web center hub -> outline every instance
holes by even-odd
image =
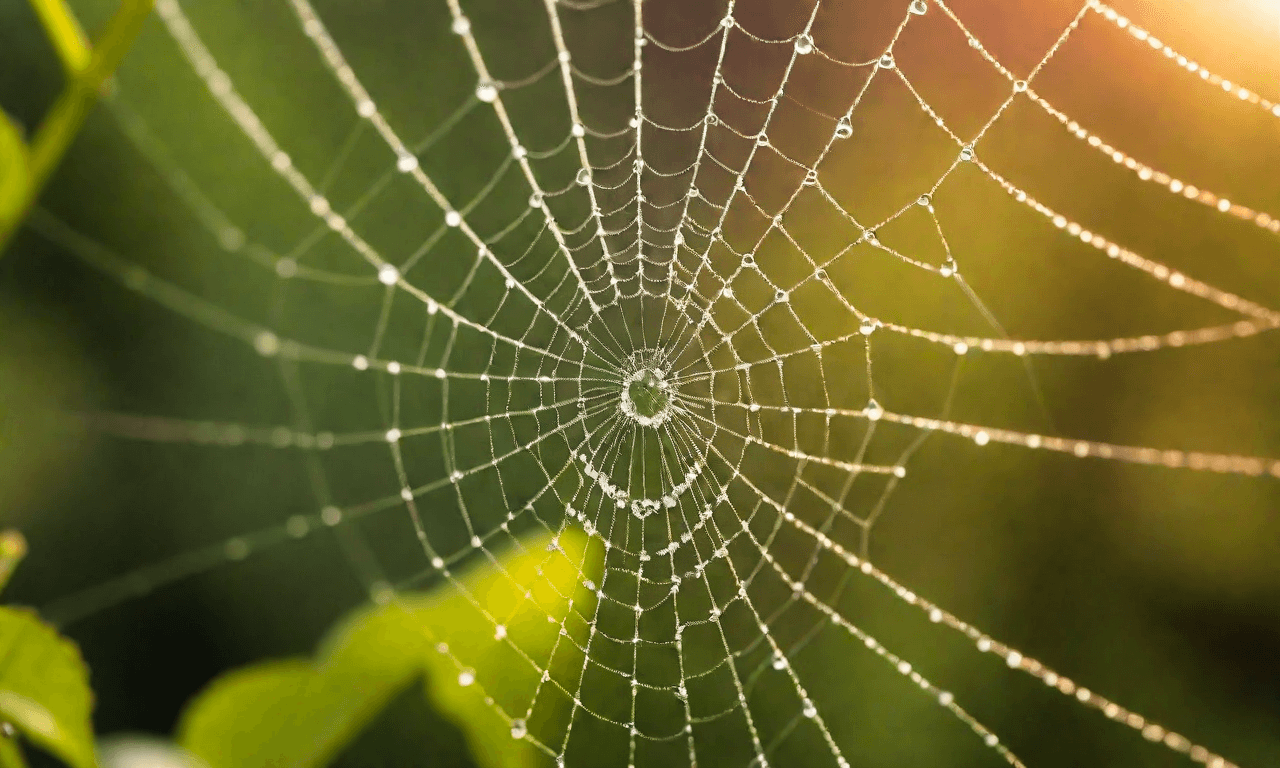
[[[645,366],[627,376],[622,383],[620,409],[631,419],[642,426],[651,427],[658,427],[669,418],[672,398],[671,386],[660,369]]]

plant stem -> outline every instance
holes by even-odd
[[[104,83],[114,72],[138,33],[155,0],[123,0],[92,51],[83,46],[83,34],[62,0],[30,0],[65,66],[67,85],[41,123],[30,145],[29,160],[30,177],[17,217],[0,225],[0,249],[7,243],[26,211],[32,205],[82,126]]]

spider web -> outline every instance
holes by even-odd
[[[250,147],[265,197],[287,200],[306,235],[280,250],[280,231],[238,219],[248,212],[179,161],[182,138],[154,128],[134,105],[127,79],[108,96],[109,114],[216,245],[274,286],[273,312],[260,318],[113,251],[40,210],[32,227],[140,295],[277,363],[292,422],[274,425],[109,413],[92,417],[97,428],[129,439],[302,452],[317,508],[102,583],[47,608],[63,623],[101,611],[136,594],[329,528],[343,535],[349,563],[375,602],[430,583],[465,593],[462,569],[516,547],[532,532],[586,531],[593,543],[578,568],[595,601],[573,603],[550,655],[522,655],[541,680],[519,702],[488,700],[512,731],[561,764],[598,764],[601,740],[617,745],[617,764],[769,765],[789,741],[812,740],[811,764],[855,763],[800,656],[821,635],[838,635],[850,655],[863,647],[906,688],[917,691],[999,761],[1024,765],[1004,741],[904,651],[868,628],[847,592],[869,588],[1078,705],[1208,767],[1234,765],[1211,750],[1054,670],[903,585],[872,556],[873,534],[928,439],[1194,472],[1280,478],[1280,460],[1072,438],[1070,427],[1021,430],[951,416],[963,361],[985,356],[1011,361],[1040,399],[1033,360],[1117,357],[1246,338],[1280,326],[1280,313],[1125,246],[1036,197],[982,153],[1008,111],[1031,108],[1140,181],[1269,235],[1280,233],[1280,219],[1147,165],[1075,120],[1036,87],[1042,73],[1086,26],[1117,31],[1185,72],[1185,87],[1280,118],[1280,104],[1208,70],[1100,1],[1085,2],[1027,68],[1003,63],[943,1],[885,2],[883,30],[852,36],[849,9],[804,2],[785,23],[735,4],[693,8],[638,0],[525,2],[519,10],[471,9],[449,0],[432,22],[453,89],[427,98],[444,108],[421,139],[373,83],[390,75],[349,62],[340,24],[305,0],[282,0],[292,29],[343,97],[323,107],[350,130],[327,150],[289,146],[270,92],[234,76],[233,41],[212,42],[207,8],[158,0],[159,24],[225,124],[228,145]],[[969,282],[944,199],[975,178],[1090,257],[1215,311],[1203,325],[1094,338],[1010,337]],[[925,24],[957,39],[1001,94],[975,125],[932,102],[904,53]],[[875,126],[880,101],[894,98],[925,122],[920,152],[938,167],[901,183],[854,177],[845,159]],[[894,394],[879,353],[909,344],[939,359],[931,407]],[[412,524],[416,567],[392,574],[361,526],[389,515]],[[343,412],[325,393],[376,380],[377,415]],[[930,315],[895,297],[916,290],[957,302],[971,314]],[[442,637],[439,651],[458,665],[460,685],[484,688],[486,675]],[[369,456],[385,469],[368,486],[346,480]],[[441,145],[475,151],[465,169],[441,165]],[[528,24],[536,38],[513,51],[497,34]],[[476,605],[503,644],[505,620]],[[861,59],[841,40],[876,37]],[[861,205],[867,184],[885,186],[872,206]],[[591,574],[586,558],[602,553],[603,574]],[[579,60],[613,62],[599,72]]]

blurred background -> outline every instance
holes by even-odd
[[[393,497],[400,486],[384,443],[324,452],[238,440],[190,425],[297,425],[302,401],[313,429],[342,436],[465,418],[494,407],[480,388],[454,387],[446,417],[436,381],[393,386],[390,377],[260,355],[251,342],[180,316],[207,307],[323,349],[406,361],[428,346],[430,359],[452,371],[485,371],[489,345],[464,333],[446,358],[449,328],[429,325],[420,304],[392,301],[364,263],[314,219],[214,101],[155,18],[121,67],[113,99],[94,113],[25,227],[0,259],[0,521],[25,533],[32,548],[5,597],[47,610],[80,645],[93,672],[96,731],[170,734],[184,703],[218,674],[255,660],[309,653],[328,625],[368,599],[371,582],[426,589],[436,584],[403,508],[299,537],[282,533],[291,517]],[[935,434],[919,447],[871,525],[832,533],[898,581],[1059,672],[1247,767],[1280,764],[1280,481],[1067,456]],[[949,348],[877,330],[872,347],[874,397],[891,411],[1050,435],[1160,448],[1280,458],[1280,343],[1274,334],[1099,359],[969,353],[960,366]],[[442,213],[406,178],[332,77],[285,0],[192,1],[182,6],[222,68],[299,167],[381,252],[406,258],[441,230]],[[1259,211],[1280,212],[1280,119],[1191,75],[1092,12],[1033,81],[1036,92],[1098,136],[1149,165]],[[963,279],[1012,339],[1103,339],[1230,323],[1238,317],[1107,259],[1013,199],[972,164],[963,164],[931,195],[939,224]],[[451,201],[484,197],[467,219],[490,234],[529,210],[528,193],[443,2],[316,0],[315,8],[378,105]],[[979,159],[1045,204],[1135,252],[1267,307],[1280,307],[1277,235],[1144,182],[1074,136],[1028,99],[1017,99],[976,146]],[[1029,766],[1182,765],[1187,761],[1018,673],[881,591],[856,584],[832,597],[842,613],[947,689]],[[777,630],[838,744],[853,765],[997,765],[998,755],[849,636],[828,628],[799,644],[821,615],[781,617]],[[928,191],[958,151],[896,77],[879,77],[866,90],[847,139],[819,167],[823,187],[861,222],[880,222]],[[819,55],[800,57],[769,138],[777,151],[812,163],[872,70],[831,63],[878,59],[906,13],[908,0],[824,3],[812,27]],[[1207,69],[1280,100],[1280,5],[1262,0],[1116,0],[1116,8]],[[522,143],[531,150],[556,148],[570,129],[559,71],[518,87],[556,57],[544,6],[535,0],[480,0],[462,3]],[[1007,96],[1009,86],[933,3],[894,44],[894,64],[959,137],[973,137]],[[946,333],[999,336],[958,285],[861,244],[827,268],[847,299],[872,316]],[[950,6],[995,58],[1020,77],[1031,71],[1080,8],[1062,0],[954,0]],[[470,765],[458,727],[415,696],[403,696],[340,759],[342,765]],[[32,132],[62,85],[58,65],[26,1],[0,0],[0,107]],[[705,114],[717,47],[670,53],[651,43],[645,48],[644,113],[661,125],[690,126]],[[810,194],[784,216],[793,244],[767,239],[755,254],[763,272],[792,283],[813,271],[798,250],[827,263],[860,235],[827,201]],[[579,69],[604,78],[631,65],[634,33],[631,3],[563,5],[566,40]],[[476,249],[450,227],[404,277],[440,297],[459,292],[459,313],[482,318],[505,293],[496,271],[469,277]],[[763,402],[816,404],[827,391],[840,408],[861,409],[868,396],[861,343],[832,353],[824,375],[755,383]],[[724,57],[724,80],[750,99],[770,98],[793,48],[754,42],[736,30]],[[687,47],[706,37],[726,13],[722,2],[646,1],[645,26],[656,39]],[[808,2],[737,2],[737,23],[761,38],[786,39],[806,28]],[[604,133],[624,130],[634,106],[630,80],[617,87],[578,82],[583,122]],[[463,489],[476,528],[490,532],[546,481],[530,475],[503,490]],[[947,257],[929,219],[912,212],[877,232],[880,242],[935,266]],[[776,153],[752,166],[745,183],[760,206],[776,211],[801,182]],[[685,168],[698,148],[690,133],[644,127],[645,157],[654,169]],[[430,538],[445,553],[466,546],[454,495],[422,499]],[[800,728],[779,740],[774,765],[827,765],[832,761],[817,733]],[[741,471],[778,495],[803,468],[779,455],[746,453]],[[764,732],[778,734],[797,716],[797,702],[762,685],[751,704]],[[511,264],[531,242],[536,265],[555,251],[529,218],[493,251]],[[174,309],[127,285],[132,264],[186,291]],[[699,744],[731,765],[751,759],[744,729],[725,728]],[[857,320],[816,302],[802,310],[829,340],[857,330]],[[716,113],[748,135],[761,125],[758,106],[721,94]],[[726,220],[724,238],[737,253],[753,251],[762,229],[749,212]],[[893,463],[917,433],[886,428],[872,439],[868,461]],[[539,162],[546,190],[572,185],[578,157],[572,150]],[[405,449],[415,485],[443,476],[441,448]],[[710,131],[711,151],[739,167],[751,142]],[[68,227],[114,254],[121,268],[92,269]],[[114,9],[109,0],[72,1],[87,30],[96,30]],[[664,202],[688,187],[689,177],[646,179],[644,194]],[[864,433],[829,431],[826,454],[849,460]],[[868,517],[886,487],[883,480],[854,490],[850,508]],[[591,209],[577,193],[555,199],[555,214],[576,223]],[[588,134],[593,163],[622,157],[620,140]],[[733,178],[699,175],[704,198],[724,200]],[[587,280],[608,279],[597,251],[581,256]],[[769,545],[782,561],[810,554],[784,537]],[[558,273],[520,278],[542,296],[565,274]],[[779,326],[761,332],[789,348],[809,343]],[[727,249],[713,249],[709,267],[723,276],[734,271]],[[101,602],[63,599],[112,584]],[[762,559],[745,548],[732,556],[748,572]],[[539,393],[512,389],[508,401],[527,408]],[[741,394],[706,386],[698,394],[732,402]],[[814,577],[833,596],[841,571]],[[537,323],[503,316],[515,336]],[[541,459],[556,470],[568,459],[554,449]],[[538,513],[558,527],[564,510]],[[119,420],[112,413],[179,421]]]

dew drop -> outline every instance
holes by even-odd
[[[527,728],[523,719],[516,719],[512,721],[510,730],[512,738],[519,739],[523,739],[527,734]]]
[[[475,676],[473,671],[469,670],[464,670],[459,673],[457,680],[459,685],[463,687],[467,687],[471,685],[475,682]]]
[[[400,156],[397,161],[397,168],[400,172],[409,173],[418,167],[418,161],[416,157],[412,155],[406,154]]]
[[[481,82],[477,87],[476,92],[477,97],[481,102],[491,103],[495,101],[498,94],[496,86],[491,82]]]
[[[878,66],[883,69],[890,69],[894,68],[895,64],[893,56],[889,53],[885,53],[878,61]]]
[[[585,168],[581,168],[576,175],[576,182],[578,185],[585,186],[591,182],[591,176],[589,170]]]
[[[804,702],[802,713],[806,718],[814,718],[817,714],[816,706],[810,700],[806,699]]]
[[[853,130],[849,117],[845,116],[840,119],[835,130],[835,137],[841,139],[849,138],[852,134]]]
[[[1028,90],[1028,83],[1024,80],[1019,80],[1014,82],[1013,89],[1015,93],[1022,93]]]
[[[772,663],[772,668],[775,670],[781,670],[785,668],[787,664],[785,657],[780,654],[775,654]]]
[[[909,7],[910,14],[921,15],[925,14],[928,8],[927,0],[914,0]]]
[[[278,337],[272,331],[262,331],[256,335],[253,343],[256,351],[263,356],[273,356],[279,351],[280,345]]]
[[[974,156],[974,149],[970,146],[966,146],[962,148],[959,156],[960,160],[965,162],[972,161]]]
[[[795,41],[795,50],[797,54],[806,55],[813,51],[814,46],[812,38],[807,34],[800,34]]]

